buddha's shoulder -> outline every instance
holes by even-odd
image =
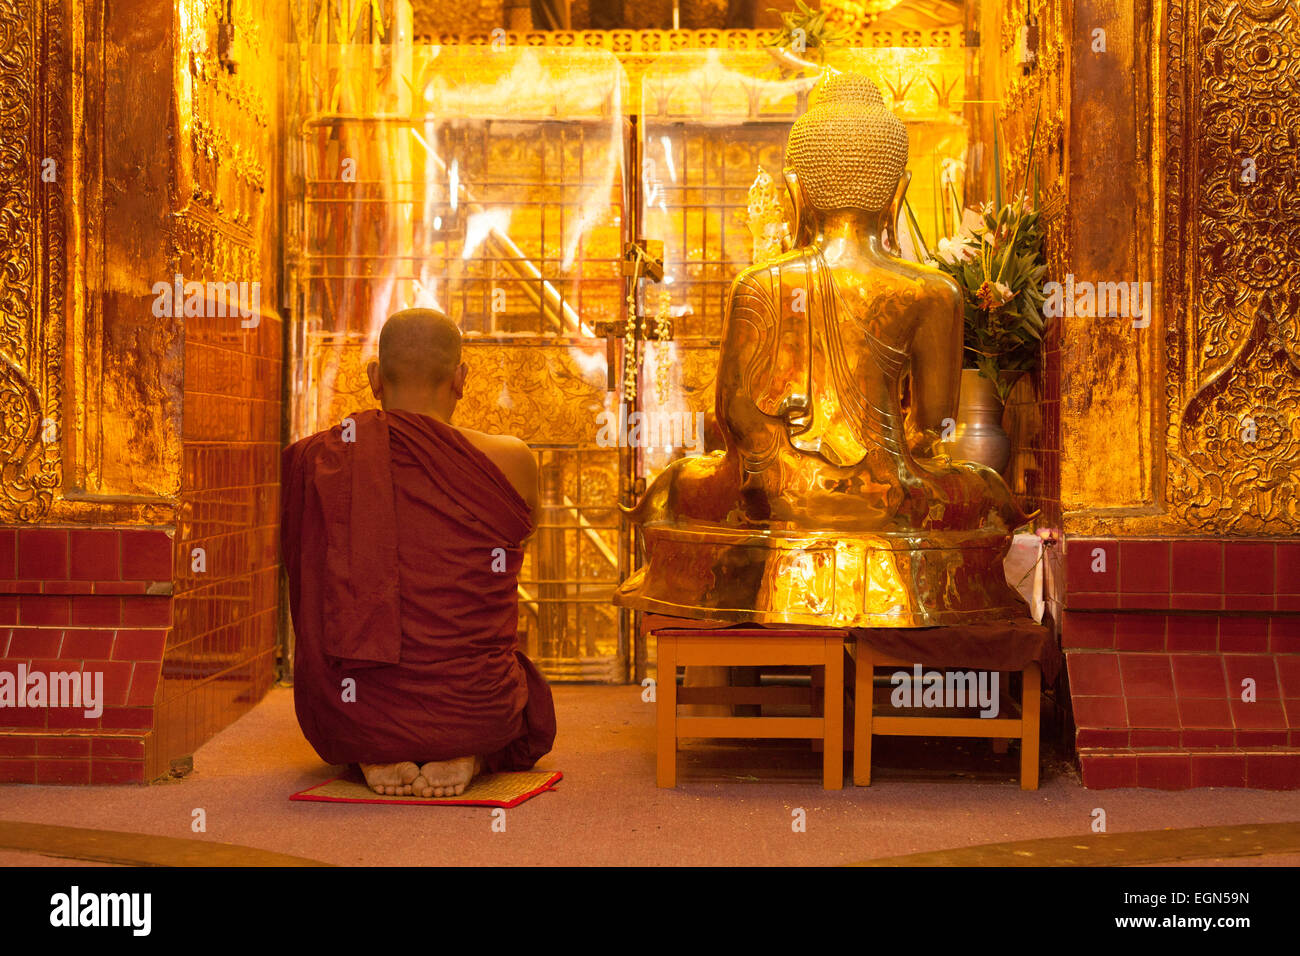
[[[741,270],[736,277],[736,284],[766,285],[784,273],[809,271],[813,258],[808,251],[800,248],[793,249],[771,259],[764,259]]]
[[[903,259],[894,259],[891,263],[892,271],[900,278],[912,284],[926,297],[949,300],[961,298],[960,287],[948,274],[937,268],[926,264]]]
[[[763,291],[770,291],[780,284],[782,277],[808,274],[812,268],[813,257],[805,249],[795,249],[778,256],[755,263],[743,269],[733,281],[733,287],[738,290]]]

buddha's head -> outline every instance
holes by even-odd
[[[870,80],[856,73],[839,73],[826,80],[812,106],[795,122],[787,142],[786,162],[796,175],[803,201],[814,213],[823,214],[837,210],[857,210],[872,214],[886,213],[898,200],[905,185],[904,175],[908,157],[908,139],[905,125],[883,105],[881,94]]]

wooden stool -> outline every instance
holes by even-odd
[[[657,683],[657,785],[662,788],[675,787],[677,741],[681,738],[764,738],[815,739],[823,742],[823,789],[841,789],[843,785],[844,630],[782,627],[717,629],[661,628],[655,630],[659,679]],[[677,687],[676,667],[693,666],[796,665],[824,668],[823,695],[801,688],[761,687]],[[757,704],[810,703],[815,717],[678,717],[677,704]]]
[[[875,666],[899,666],[911,668],[914,663],[882,655],[874,651],[860,634],[855,641],[856,678],[854,692],[853,782],[857,786],[870,786],[872,735],[1005,738],[1017,738],[1021,740],[1020,781],[1022,790],[1037,790],[1039,773],[1040,665],[1031,661],[1022,672],[1022,688],[1019,711],[1013,718],[984,718],[879,716],[874,713],[873,670]]]

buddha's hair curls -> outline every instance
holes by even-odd
[[[814,105],[795,122],[787,142],[787,164],[794,169],[811,205],[819,211],[853,208],[874,212],[884,210],[892,200],[908,160],[908,136],[904,124],[884,106],[879,90],[866,77],[852,73],[839,73],[826,80]]]

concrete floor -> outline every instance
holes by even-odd
[[[1106,810],[1109,833],[1300,820],[1300,798],[1292,792],[1209,789],[1175,792],[1140,790],[1086,791],[1070,768],[1047,761],[1041,790],[1026,793],[1017,787],[1014,754],[996,757],[983,742],[966,743],[959,752],[916,740],[880,741],[873,787],[827,792],[820,788],[820,758],[804,745],[706,744],[682,751],[679,788],[661,791],[654,786],[654,705],[640,702],[640,687],[555,687],[560,733],[555,750],[538,767],[565,772],[557,789],[506,812],[506,833],[493,832],[487,808],[291,803],[288,795],[336,775],[339,769],[323,765],[296,728],[290,689],[275,689],[259,706],[196,752],[192,776],[146,787],[0,786],[0,819],[235,843],[341,865],[751,864],[798,865],[841,864],[912,853],[1036,838],[1089,835],[1094,807]],[[1300,863],[1300,854],[1289,852],[1225,862],[1229,865]],[[23,852],[0,851],[0,866],[56,861]],[[206,810],[207,833],[191,833],[192,810]],[[792,832],[794,810],[806,811],[806,832]]]

